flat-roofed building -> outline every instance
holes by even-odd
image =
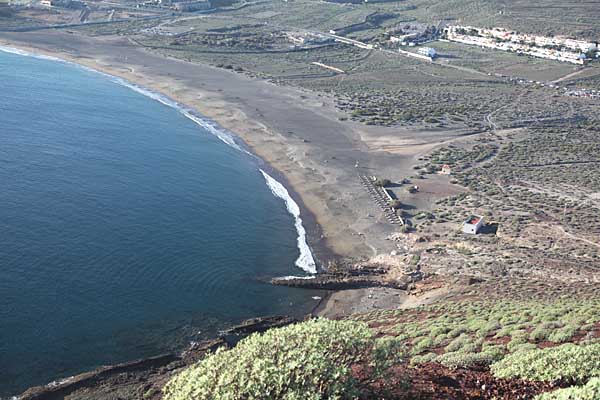
[[[432,59],[436,57],[437,54],[435,49],[434,49],[430,47],[423,47],[418,50],[418,53],[424,56],[428,57]]]
[[[211,1],[186,1],[184,2],[178,2],[174,3],[173,8],[179,11],[189,12],[203,10],[207,10],[211,8]]]
[[[480,229],[483,225],[483,216],[471,215],[468,219],[464,221],[463,226],[463,232],[467,234],[477,234]]]
[[[445,164],[441,167],[440,174],[445,175],[451,175],[451,167],[449,165]]]

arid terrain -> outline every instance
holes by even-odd
[[[407,399],[529,399],[540,393],[574,384],[569,379],[528,381],[525,377],[497,377],[488,365],[519,351],[557,347],[566,343],[597,344],[600,332],[600,61],[580,66],[434,39],[426,42],[438,52],[433,61],[401,54],[388,40],[401,27],[422,25],[434,32],[454,21],[479,26],[497,26],[538,35],[563,35],[597,42],[600,38],[597,21],[600,9],[594,2],[544,0],[535,5],[525,1],[415,0],[347,4],[307,0],[278,2],[271,0],[233,4],[206,12],[180,13],[158,8],[139,9],[123,2],[120,21],[105,20],[108,5],[92,1],[91,23],[73,23],[73,10],[15,7],[12,15],[0,18],[0,44],[68,60],[113,75],[158,92],[188,106],[237,135],[250,150],[281,175],[303,205],[311,245],[321,263],[322,273],[314,279],[274,283],[328,289],[334,291],[314,312],[324,317],[364,321],[379,335],[398,338],[410,354],[394,376],[410,381],[410,389],[392,390],[387,397]],[[57,388],[30,392],[24,399],[80,399],[161,398],[161,387],[174,372],[200,358],[205,349],[146,365],[116,369]],[[483,217],[484,225],[476,236],[463,233],[462,224],[471,214]],[[359,44],[335,40],[332,31]],[[320,38],[302,42],[289,37]]]

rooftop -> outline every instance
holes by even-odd
[[[475,215],[471,215],[465,222],[465,224],[475,225],[481,221],[482,217],[476,216]]]

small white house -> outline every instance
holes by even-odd
[[[424,56],[432,58],[432,59],[436,57],[437,54],[435,49],[434,49],[430,47],[423,47],[418,50],[418,53]]]
[[[451,175],[452,171],[450,166],[446,164],[444,164],[441,169],[440,172],[440,174],[445,175]]]
[[[483,216],[471,215],[468,219],[464,221],[463,226],[463,232],[467,234],[477,234],[480,229],[483,225]]]

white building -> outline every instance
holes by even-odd
[[[208,1],[185,1],[183,2],[178,2],[174,3],[173,8],[178,11],[189,12],[203,10],[207,10],[211,8],[211,3]]]
[[[445,175],[451,175],[451,167],[449,165],[445,164],[441,167],[440,174]]]
[[[480,229],[483,225],[483,216],[471,215],[468,219],[464,221],[463,226],[463,232],[467,234],[477,234]]]
[[[449,26],[444,29],[448,40],[473,45],[530,55],[532,56],[582,65],[589,61],[584,53],[597,51],[597,43],[560,37],[547,37],[522,34],[501,28],[486,29],[469,26]]]
[[[422,55],[433,59],[437,56],[436,50],[430,47],[423,47],[418,50],[418,53]]]

